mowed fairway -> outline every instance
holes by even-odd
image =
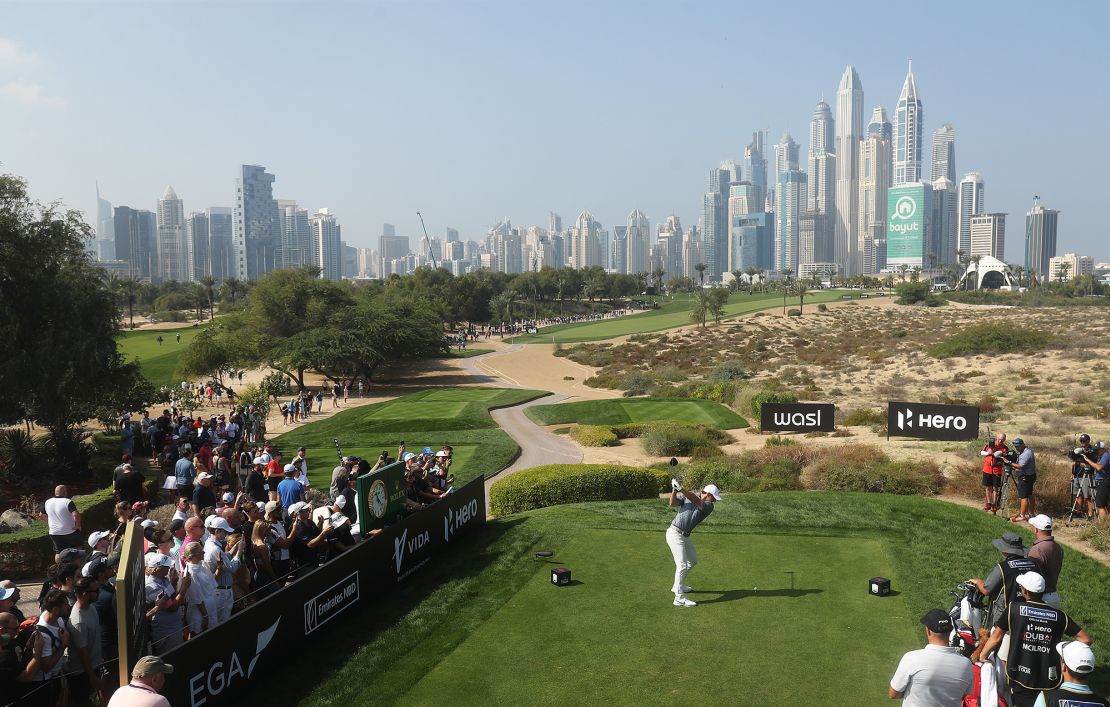
[[[178,357],[200,330],[189,327],[170,330],[148,330],[121,332],[117,337],[120,352],[126,360],[139,359],[143,375],[157,387],[164,385],[171,386],[179,383],[173,376],[177,363]],[[156,339],[159,335],[163,337],[163,342],[160,346]],[[181,343],[176,342],[177,333],[181,333]]]
[[[330,482],[330,475],[338,460],[334,440],[338,440],[345,455],[357,455],[373,462],[383,450],[396,455],[399,442],[405,441],[408,450],[418,453],[426,446],[438,451],[445,445],[452,445],[454,458],[452,471],[460,483],[475,477],[497,471],[509,463],[518,450],[516,443],[496,425],[488,411],[493,408],[515,405],[548,394],[543,391],[484,388],[449,388],[419,392],[390,401],[349,409],[324,420],[313,422],[275,437],[272,444],[288,458],[301,446],[305,446],[313,485],[326,487]]]
[[[436,665],[398,703],[404,705],[431,705],[446,693],[467,704],[657,704],[839,704],[845,694],[880,695],[889,676],[873,667],[885,663],[890,645],[910,645],[915,637],[904,598],[879,599],[866,594],[861,569],[889,576],[894,574],[881,540],[786,536],[757,536],[707,526],[695,539],[701,564],[689,575],[698,607],[686,610],[672,606],[669,591],[675,569],[662,531],[587,529],[557,551],[555,563],[543,564],[501,610]],[[550,584],[548,567],[570,567],[576,585],[559,589]],[[829,645],[851,646],[851,660]],[[785,569],[795,572],[794,590]],[[783,670],[787,665],[804,666],[804,670]]]
[[[525,410],[525,414],[537,424],[546,425],[575,423],[593,425],[615,425],[640,422],[667,421],[701,424],[724,429],[734,429],[748,427],[747,421],[721,404],[705,400],[635,398],[572,402],[554,405],[533,406]]]
[[[590,704],[627,705],[886,705],[888,681],[903,653],[924,644],[919,617],[932,607],[949,607],[948,589],[971,576],[983,576],[999,559],[990,541],[1010,529],[1032,542],[1028,529],[971,509],[917,497],[821,492],[728,494],[694,536],[700,562],[689,575],[697,608],[672,607],[673,564],[663,533],[674,514],[662,500],[589,503],[542,509],[496,520],[440,556],[369,610],[345,616],[344,625],[298,658],[299,674],[313,675],[311,682],[292,678],[252,696],[306,705],[533,705]],[[1110,635],[1110,569],[1068,549],[1060,583],[1065,610],[1096,639],[1095,689],[1104,691],[1110,654],[1097,652],[1098,637]],[[881,598],[868,594],[868,580],[875,575],[890,577],[895,594]],[[572,569],[574,586],[552,587],[548,572],[559,565]],[[538,549],[556,552],[550,560],[534,557]]]
[[[580,323],[555,325],[541,329],[537,334],[517,336],[509,340],[513,343],[572,343],[602,340],[627,335],[650,332],[691,325],[692,296],[682,295],[671,300],[657,310],[611,319]],[[784,306],[781,294],[770,293],[749,295],[745,293],[732,293],[724,310],[724,318],[731,318],[757,311]],[[843,298],[858,299],[860,293],[840,290],[820,290],[806,294],[805,307],[815,306],[820,303],[839,301]],[[786,300],[787,307],[797,308],[799,304],[798,297],[791,297]]]

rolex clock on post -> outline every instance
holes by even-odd
[[[381,520],[386,514],[388,506],[388,496],[385,484],[383,480],[379,479],[374,481],[369,490],[370,502],[370,510],[374,517]]]

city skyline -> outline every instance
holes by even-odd
[[[1030,84],[1053,85],[1053,97],[999,121],[1000,104],[978,83],[961,80],[961,60],[932,50],[940,18],[894,7],[884,14],[916,17],[916,37],[878,36],[867,50],[824,40],[800,47],[797,61],[730,78],[727,72],[708,78],[691,70],[692,60],[636,50],[626,57],[603,52],[590,61],[571,52],[528,51],[511,64],[484,45],[493,36],[526,32],[532,47],[574,35],[592,47],[616,37],[630,5],[545,9],[483,4],[465,11],[446,5],[334,5],[351,29],[295,6],[279,6],[263,17],[242,6],[221,9],[221,30],[211,30],[212,56],[168,57],[173,71],[190,79],[164,86],[145,80],[157,72],[131,59],[165,41],[169,53],[188,44],[189,26],[214,6],[150,7],[121,3],[91,9],[74,5],[60,15],[35,4],[6,5],[13,20],[0,34],[0,126],[22,137],[5,148],[0,169],[28,178],[34,196],[83,210],[88,223],[98,225],[96,190],[114,205],[154,211],[164,186],[172,183],[189,213],[234,206],[238,165],[260,164],[276,177],[272,196],[338,213],[348,245],[374,248],[383,222],[396,223],[415,251],[423,235],[415,211],[422,210],[433,237],[454,226],[465,240],[478,240],[505,214],[521,225],[546,224],[550,210],[570,218],[587,209],[608,233],[639,208],[654,225],[673,212],[693,226],[702,214],[705,172],[726,159],[741,162],[753,131],[771,147],[784,132],[803,136],[817,100],[835,105],[838,78],[852,65],[865,88],[863,115],[882,105],[892,119],[910,57],[923,106],[921,173],[929,177],[932,135],[944,124],[953,124],[958,140],[958,176],[977,170],[990,185],[990,210],[1023,215],[1039,193],[1045,206],[1061,211],[1058,248],[1106,259],[1106,228],[1098,217],[1095,167],[1105,146],[1092,136],[1090,153],[1064,147],[1077,124],[1069,117],[1068,131],[1055,130],[1066,104],[1085,104],[1078,129],[1099,135],[1093,121],[1108,98],[1079,89],[1092,83],[1105,50],[1092,33],[1103,8],[1060,7],[1034,29],[1001,3],[963,9],[953,18],[953,45],[974,35],[996,94],[1027,92]],[[710,43],[727,41],[725,17],[766,20],[770,10],[710,4],[689,8],[636,8],[642,30]],[[615,86],[627,82],[635,91],[675,84],[685,96],[712,87],[722,102],[721,115],[714,121],[683,121],[672,111],[647,111],[629,125]],[[262,52],[268,29],[288,33],[293,26],[330,28],[328,48],[315,39],[285,56],[266,54],[266,68],[238,92],[220,64],[238,42]],[[334,98],[327,129],[314,130],[303,107],[261,101],[292,85],[328,91]],[[1072,38],[1047,56],[1028,57],[1019,50],[1022,34],[1045,32],[1045,24],[1067,26]],[[122,18],[134,23],[135,41],[121,49],[92,43]],[[104,102],[103,79],[113,79],[118,93],[144,98],[119,109]],[[989,17],[1005,41],[975,33],[973,19]],[[185,108],[174,113],[155,110],[171,88]],[[588,120],[568,109],[580,94],[591,103]],[[1022,253],[1021,229],[1009,229],[1007,252]],[[753,37],[753,50],[773,50],[774,37]],[[155,24],[171,28],[155,40],[140,30]],[[421,36],[418,56],[399,38]],[[831,12],[823,32],[847,25]],[[211,101],[200,110],[189,101],[202,94]],[[1013,150],[1021,140],[1038,149]]]

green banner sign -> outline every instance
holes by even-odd
[[[404,515],[404,500],[406,488],[405,479],[405,467],[404,462],[398,461],[373,472],[356,478],[356,490],[358,502],[358,516],[361,534],[366,535],[373,529],[378,529],[399,521]]]
[[[931,194],[923,184],[911,184],[902,186],[892,187],[888,190],[887,255],[887,266],[896,267],[903,264],[909,267],[923,267],[925,259],[927,219]]]

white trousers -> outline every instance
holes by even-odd
[[[231,588],[221,588],[217,587],[215,591],[215,610],[214,621],[210,627],[213,627],[227,621],[230,617],[234,601],[233,592]]]
[[[203,620],[203,615],[201,611],[201,605],[197,604],[189,604],[187,611],[187,621],[191,631],[194,635],[202,632]],[[215,601],[211,599],[206,599],[203,604],[208,616],[209,621],[208,628],[212,628],[217,626],[215,608]]]
[[[681,533],[675,526],[671,525],[666,532],[667,543],[671,551],[676,566],[674,583],[671,591],[679,598],[684,597],[682,588],[686,583],[687,576],[691,568],[697,564],[697,557],[696,550],[691,538]]]

